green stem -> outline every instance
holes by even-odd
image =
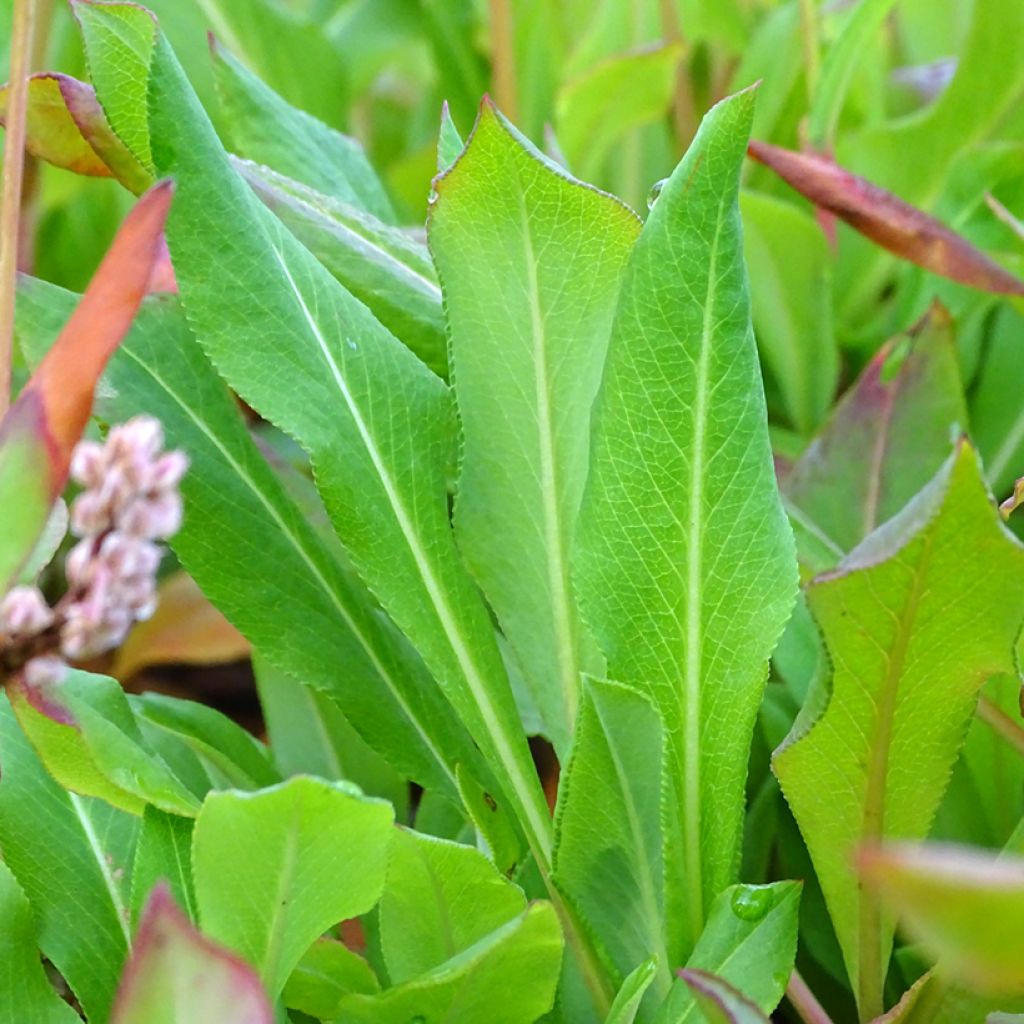
[[[805,70],[806,89],[809,103],[813,101],[817,88],[820,72],[820,48],[817,0],[799,0],[800,24]]]
[[[14,314],[23,172],[28,76],[32,50],[33,0],[14,0],[10,54],[10,87],[0,203],[0,417],[6,412],[10,402],[14,323]]]
[[[678,157],[683,154],[694,132],[695,118],[694,100],[690,81],[687,61],[683,60],[681,55],[676,67],[672,109],[675,147]],[[683,35],[675,0],[661,0],[660,12],[663,40],[668,45],[683,46]]]

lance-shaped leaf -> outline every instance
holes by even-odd
[[[236,175],[164,37],[159,38],[150,93],[154,155],[163,172],[173,169],[180,195],[167,232],[184,305],[199,340],[231,385],[262,415],[301,441],[307,452],[326,508],[356,567],[389,614],[417,648],[487,759],[500,770],[504,794],[543,864],[550,855],[550,819],[486,608],[456,552],[448,515],[447,485],[454,447],[454,413],[448,388],[402,345],[289,234]]]
[[[151,805],[145,809],[139,831],[132,871],[131,906],[133,922],[137,923],[154,888],[159,883],[166,885],[174,899],[194,922],[199,917],[193,888],[191,848],[194,820],[165,812]]]
[[[658,964],[655,958],[650,958],[639,965],[626,977],[617,993],[604,1024],[634,1024],[643,998],[658,972]]]
[[[363,210],[386,223],[395,223],[395,216],[384,188],[357,141],[334,130],[310,115],[293,107],[260,80],[214,40],[212,44],[215,79],[232,150],[237,154],[304,183],[322,193]]]
[[[722,979],[710,973],[694,969],[682,969],[679,975],[692,990],[707,1024],[771,1024],[758,1006]]]
[[[664,736],[658,712],[645,696],[626,686],[587,678],[584,685],[572,750],[559,786],[554,877],[557,885],[604,945],[620,983],[641,961],[654,956],[656,963],[652,976],[655,1005],[664,997],[672,981],[664,918],[663,816]]]
[[[798,543],[801,561],[814,572],[831,568],[877,526],[895,515],[934,475],[948,457],[955,437],[967,426],[967,415],[949,317],[937,306],[915,328],[882,347],[838,405],[822,430],[782,481],[781,485]]]
[[[271,994],[277,996],[307,948],[330,927],[370,910],[380,897],[393,829],[393,811],[388,803],[353,794],[352,787],[301,776],[255,794],[227,790],[209,795],[196,821],[193,845],[194,883],[202,930],[242,954],[259,972]]]
[[[793,540],[776,488],[769,447],[763,394],[752,331],[737,201],[739,171],[753,112],[755,94],[749,90],[718,105],[706,118],[689,152],[665,185],[635,247],[623,283],[603,384],[596,410],[591,470],[582,512],[577,580],[584,615],[607,659],[609,676],[649,693],[660,712],[669,741],[666,914],[671,960],[680,961],[700,935],[711,901],[732,881],[738,863],[748,752],[771,651],[787,619],[797,586]]]
[[[482,778],[485,774],[481,756],[413,651],[381,614],[358,581],[340,565],[331,546],[321,539],[253,444],[237,406],[190,333],[177,302],[163,299],[146,303],[125,345],[111,361],[98,411],[106,422],[119,422],[144,412],[159,417],[169,444],[187,451],[192,466],[181,484],[186,513],[181,531],[173,539],[174,551],[208,595],[273,664],[337,702],[361,735],[405,775],[458,803],[455,764]],[[22,280],[16,312],[18,342],[30,361],[38,361],[75,302],[73,296],[42,281]]]
[[[90,1020],[107,1021],[129,942],[128,875],[132,862],[138,820],[101,802],[66,792],[45,770],[19,727],[5,697],[0,697],[0,841],[4,861],[29,899],[39,926],[38,946],[64,978]]]
[[[891,193],[846,170],[827,157],[812,153],[799,153],[754,140],[750,145],[750,156],[770,167],[792,186],[821,208],[834,214],[870,239],[891,252],[932,272],[978,289],[1003,294],[1024,295],[1024,282],[1011,274],[964,238],[934,218]]]
[[[23,1024],[80,1024],[80,1018],[58,994],[45,973],[38,950],[38,930],[29,902],[9,868],[0,860],[0,972],[0,1004],[9,1018]]]
[[[443,285],[463,442],[455,510],[456,535],[471,569],[496,612],[520,664],[531,695],[558,750],[566,753],[576,711],[581,669],[599,670],[589,658],[569,575],[569,557],[586,476],[589,450],[589,413],[599,386],[621,274],[640,229],[636,217],[618,201],[566,176],[530,150],[490,103],[485,102],[466,150],[449,172],[435,181],[438,198],[430,209],[429,240]]]
[[[494,1024],[532,1024],[552,1008],[562,957],[562,939],[557,916],[549,903],[534,903],[518,916],[430,972],[373,995],[353,994],[342,999],[340,1019],[352,1024],[408,1024],[418,1016],[427,1021],[437,1020],[452,1024],[476,1024],[485,1020]]]
[[[172,183],[164,182],[154,187],[129,213],[79,305],[51,349],[0,424],[0,506],[5,510],[0,552],[0,592],[5,589],[23,561],[28,558],[49,517],[52,506],[66,482],[72,452],[87,423],[92,406],[94,387],[107,361],[127,331],[147,288],[160,250],[160,237],[173,192]]]
[[[801,883],[789,881],[763,885],[735,885],[722,892],[714,903],[705,929],[686,964],[687,968],[711,973],[738,989],[764,1013],[771,1013],[780,1001],[793,968],[796,951],[801,889]],[[655,1016],[655,1024],[699,1024],[703,1019],[692,989],[681,979],[677,977],[666,1000]]]
[[[863,1015],[881,1013],[881,988],[892,940],[892,923],[858,884],[849,859],[858,844],[890,838],[922,838],[927,832],[971,718],[978,690],[991,674],[1014,672],[1013,646],[1024,619],[1024,548],[1002,525],[985,488],[974,451],[964,442],[933,480],[901,513],[869,536],[833,572],[817,579],[808,590],[808,603],[823,632],[835,670],[825,711],[811,724],[799,720],[790,737],[774,756],[773,766],[811,854]]]
[[[899,916],[906,929],[938,958],[941,971],[977,991],[992,996],[1024,996],[1024,858],[995,855],[968,847],[896,844],[862,849],[858,859],[859,874]]]
[[[26,148],[29,153],[56,166],[82,175],[106,177],[114,176],[134,192],[141,193],[152,183],[152,175],[144,169],[111,128],[91,86],[64,74],[45,72],[31,76],[28,87],[26,118]],[[0,90],[0,123],[5,123],[9,85]]]
[[[360,208],[328,196],[266,168],[239,159],[234,165],[261,199],[336,278],[374,313],[375,317],[440,376],[447,376],[447,347],[440,289],[427,248],[400,228],[393,227]]]
[[[199,933],[177,906],[166,887],[158,886],[153,892],[142,915],[131,958],[126,966],[111,1019],[111,1024],[186,1024],[190,1022],[207,1021],[222,1024],[272,1024],[275,1018],[271,1004],[255,971],[236,956]]]

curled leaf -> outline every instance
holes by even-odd
[[[1009,519],[1010,515],[1018,508],[1024,505],[1024,476],[1015,481],[1012,494],[1000,504],[999,509],[1004,520]]]
[[[160,254],[161,235],[173,192],[173,184],[165,180],[147,193],[128,215],[82,299],[48,353],[0,424],[0,507],[5,509],[5,527],[0,543],[0,590],[6,586],[30,553],[44,529],[53,504],[65,486],[73,448],[81,436],[90,415],[95,387],[109,358],[126,333],[148,288]]]
[[[819,207],[830,212],[873,241],[898,256],[941,276],[984,291],[1003,294],[1024,295],[1024,282],[1008,272],[964,238],[924,212],[869,181],[854,174],[822,155],[796,152],[753,140],[748,150],[750,156],[767,166]]]

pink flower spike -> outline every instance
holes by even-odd
[[[0,634],[15,638],[23,638],[33,636],[48,628],[54,622],[54,614],[39,589],[33,586],[20,586],[12,589],[0,603]]]

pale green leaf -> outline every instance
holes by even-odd
[[[527,902],[521,890],[501,875],[497,869],[481,852],[466,846],[399,829],[391,846],[384,891],[378,909],[381,947],[391,984],[399,984],[435,969],[522,913]]]
[[[341,1017],[348,1024],[408,1024],[419,1016],[424,1020],[442,1020],[447,1024],[532,1024],[552,1007],[562,954],[562,940],[556,914],[549,903],[534,903],[527,910],[452,959],[432,971],[375,995],[352,995],[344,998]]]
[[[971,717],[979,688],[990,675],[1013,670],[1013,645],[1024,618],[1024,549],[1002,525],[983,484],[974,450],[964,443],[929,485],[900,514],[870,535],[831,573],[818,579],[808,590],[809,605],[824,634],[834,668],[829,702],[814,722],[798,719],[790,738],[774,756],[773,766],[811,854],[862,1013],[874,1016],[881,1011],[881,986],[892,943],[892,921],[880,913],[875,899],[864,897],[849,860],[856,845],[891,838],[923,838],[931,823]]]
[[[373,993],[379,991],[380,985],[370,965],[361,957],[347,948],[343,943],[331,938],[321,938],[308,949],[289,978],[282,993],[282,1000],[286,1006],[323,1019],[333,1019],[339,1016],[343,999],[349,993]]]
[[[137,922],[157,883],[164,883],[177,904],[184,910],[190,920],[195,921],[198,916],[193,889],[191,859],[191,847],[194,819],[167,813],[151,805],[146,807],[138,835],[131,880],[132,921]]]
[[[301,776],[256,794],[231,791],[209,794],[196,821],[193,845],[193,873],[200,922],[204,933],[235,950],[256,967],[272,995],[278,994],[308,947],[331,926],[370,910],[381,894],[394,814],[388,803],[355,795],[349,787]]]
[[[446,100],[442,106],[437,151],[437,169],[439,173],[446,171],[452,166],[463,150],[464,142],[452,117]]]
[[[609,676],[650,694],[663,719],[669,741],[666,914],[671,960],[683,959],[700,934],[712,900],[733,880],[738,863],[748,753],[770,653],[788,617],[797,584],[793,542],[776,488],[766,424],[765,406],[750,320],[737,199],[739,173],[753,113],[753,91],[720,102],[706,118],[686,157],[662,189],[628,265],[596,413],[592,463],[581,519],[578,582],[584,615],[607,659]]]
[[[443,286],[463,443],[455,509],[455,532],[468,564],[494,609],[520,665],[528,690],[558,751],[567,751],[577,706],[580,670],[600,671],[587,647],[569,577],[569,557],[587,469],[589,446],[589,412],[599,385],[621,273],[640,228],[634,215],[614,199],[569,178],[535,156],[492,105],[484,104],[467,148],[452,169],[436,181],[437,196],[429,220],[429,240]]]
[[[712,974],[694,969],[684,969],[679,975],[693,991],[697,1003],[703,1013],[706,1024],[770,1024],[768,1019],[757,1006],[726,982]]]
[[[654,957],[638,965],[624,980],[609,1011],[605,1024],[634,1024],[642,1000],[658,971],[658,964]]]

